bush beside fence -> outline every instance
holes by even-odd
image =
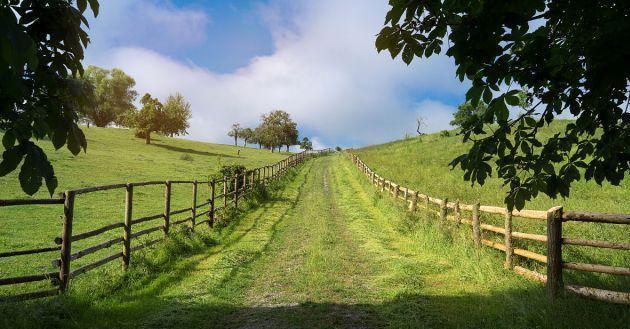
[[[196,227],[204,224],[212,228],[215,222],[217,211],[233,206],[238,207],[239,199],[259,186],[264,186],[284,175],[289,168],[295,167],[311,157],[329,153],[330,149],[316,151],[306,151],[292,155],[274,164],[253,169],[240,174],[215,180],[203,181],[153,181],[96,186],[65,191],[57,198],[39,199],[0,200],[0,208],[33,205],[63,205],[62,216],[63,222],[61,236],[56,238],[53,246],[23,250],[0,251],[0,258],[5,258],[44,253],[59,252],[61,257],[52,261],[59,271],[5,278],[0,278],[0,286],[22,284],[31,282],[50,281],[54,288],[0,297],[0,301],[16,301],[57,295],[66,291],[70,281],[80,275],[118,259],[122,259],[122,269],[129,268],[132,253],[157,243],[165,238],[173,226],[189,223],[189,228],[194,231]],[[125,190],[125,203],[124,220],[89,231],[78,233],[73,232],[73,225],[76,196],[110,190]],[[164,185],[164,207],[162,212],[153,215],[137,218],[133,218],[134,190],[142,187]],[[191,185],[191,206],[181,209],[171,210],[172,185]],[[71,243],[100,235],[116,229],[122,229],[120,236],[74,252]],[[71,267],[72,261],[122,243],[122,250],[101,259],[77,268]],[[131,241],[158,231],[164,232],[161,237],[143,242],[132,247]],[[163,224],[136,231],[132,230],[136,224],[161,220]],[[210,194],[204,197],[199,195],[198,190],[200,184],[208,184]],[[173,216],[187,213],[189,217],[171,221]]]
[[[381,193],[387,192],[396,199],[404,200],[410,212],[421,206],[438,214],[441,222],[451,221],[471,226],[474,243],[478,246],[486,246],[505,252],[505,267],[513,269],[516,273],[546,284],[547,293],[552,300],[558,297],[562,289],[581,296],[618,304],[630,304],[630,292],[613,291],[567,283],[563,279],[563,269],[630,276],[630,268],[623,267],[565,261],[562,256],[562,245],[572,245],[623,250],[630,250],[630,243],[563,237],[562,232],[563,222],[591,222],[603,225],[630,225],[630,214],[611,214],[565,211],[559,206],[544,211],[536,210],[515,210],[509,213],[508,208],[475,204],[463,204],[458,201],[450,203],[447,198],[439,199],[399,185],[379,175],[365,164],[358,156],[348,153],[353,163]],[[536,234],[513,231],[512,217],[543,221],[547,223],[546,234]],[[545,255],[522,248],[513,247],[513,238],[529,240],[546,244],[547,253]],[[516,256],[546,264],[546,274],[515,265],[514,258]],[[482,213],[504,216],[504,227],[482,223],[481,218]],[[504,237],[503,244],[482,238],[482,231],[494,232]],[[468,211],[472,217],[464,219],[462,211]],[[431,209],[430,204],[439,205],[439,210]]]

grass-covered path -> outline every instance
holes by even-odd
[[[310,161],[304,165],[296,178],[269,203],[248,213],[235,224],[224,229],[217,238],[218,243],[197,254],[178,260],[163,273],[140,281],[134,289],[116,292],[109,296],[97,298],[64,314],[51,323],[60,327],[97,328],[354,328],[523,327],[621,327],[628,322],[627,308],[603,306],[598,303],[569,298],[554,306],[547,302],[541,287],[500,268],[500,257],[487,252],[479,252],[469,246],[461,246],[457,233],[447,234],[427,220],[407,215],[388,200],[376,195],[373,190],[342,156],[327,156]]]

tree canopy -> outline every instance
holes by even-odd
[[[0,176],[4,176],[13,171],[22,163],[18,177],[22,190],[31,196],[39,190],[44,179],[48,190],[52,195],[58,184],[54,170],[44,151],[31,140],[48,137],[56,150],[65,146],[75,155],[87,148],[87,141],[77,123],[82,108],[89,104],[92,90],[76,78],[84,72],[81,62],[90,39],[84,29],[88,25],[84,14],[88,7],[98,16],[99,4],[97,0],[78,0],[75,5],[73,1],[42,0],[38,1],[1,1],[0,6],[0,120],[0,129],[4,131],[2,143],[4,150],[0,164]]]
[[[84,74],[83,79],[92,84],[94,89],[94,100],[91,105],[86,108],[85,117],[99,127],[105,127],[114,122],[121,125],[123,116],[129,110],[134,108],[133,103],[137,97],[137,93],[133,88],[135,85],[135,80],[119,69],[108,70],[94,66],[88,66]]]
[[[472,142],[469,152],[454,159],[450,165],[462,167],[466,181],[483,184],[492,171],[491,161],[508,189],[505,201],[509,209],[522,209],[527,201],[541,193],[552,197],[569,196],[571,184],[582,177],[600,184],[605,181],[618,185],[630,168],[630,114],[627,109],[630,80],[630,45],[627,41],[630,34],[630,2],[623,0],[597,1],[561,1],[557,0],[515,1],[450,0],[446,1],[390,0],[390,9],[385,18],[385,23],[376,40],[377,51],[387,50],[393,58],[399,56],[409,65],[415,57],[429,57],[441,53],[446,41],[446,55],[453,58],[457,67],[456,74],[459,79],[472,82],[465,99],[475,108],[482,101],[488,105],[483,115],[463,123],[461,129],[463,140]],[[538,130],[563,114],[573,116],[576,120],[568,124],[563,132],[545,140],[539,137]],[[519,106],[518,94],[522,88],[533,105],[515,117],[510,115],[510,106]]]
[[[179,92],[169,96],[163,106],[164,115],[163,122],[160,128],[160,132],[168,136],[188,134],[187,130],[189,127],[189,119],[191,118],[190,105]]]
[[[238,146],[238,140],[241,127],[240,123],[234,123],[233,125],[232,123],[231,129],[228,133],[227,135],[234,138],[234,142],[235,146]]]
[[[250,128],[242,128],[240,131],[239,136],[244,142],[244,146],[246,147],[248,142],[251,141],[254,137],[254,130]]]
[[[276,146],[279,150],[282,145],[287,146],[287,152],[291,145],[295,145],[298,144],[298,137],[299,133],[297,129],[297,125],[291,118],[287,112],[280,110],[275,110],[262,116],[262,121],[259,127],[257,136],[262,144],[268,147],[273,151]]]
[[[313,150],[313,146],[311,141],[310,141],[308,137],[305,137],[301,140],[300,145],[300,149],[305,150]]]

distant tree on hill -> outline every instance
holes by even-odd
[[[468,121],[473,120],[481,119],[487,108],[487,104],[483,102],[479,102],[477,106],[473,106],[469,100],[464,103],[459,105],[457,111],[453,114],[453,118],[450,122],[450,126],[460,127]]]
[[[244,140],[244,146],[246,147],[248,142],[252,141],[252,140],[254,137],[254,130],[250,128],[242,128],[239,133],[239,137]]]
[[[137,130],[138,136],[144,137],[146,145],[151,143],[151,133],[161,131],[165,116],[163,106],[157,98],[152,98],[150,94],[146,93],[141,100],[142,108],[138,111],[128,112],[125,121]]]
[[[290,116],[287,112],[280,110],[276,110],[262,116],[262,121],[259,130],[260,138],[263,145],[270,148],[272,152],[277,147],[280,152],[281,146],[286,145],[288,150],[289,145],[296,145],[298,136],[297,124],[291,120]]]
[[[299,133],[297,127],[297,123],[293,122],[289,117],[288,121],[283,123],[283,143],[286,147],[286,151],[289,152],[290,146],[299,144],[298,137],[299,139]]]
[[[421,131],[423,127],[426,127],[426,118],[422,116],[418,116],[416,119],[417,127],[416,132],[417,130],[418,135],[423,135],[425,134]]]
[[[262,127],[258,127],[253,130],[252,136],[250,140],[250,142],[257,144],[258,144],[260,150],[263,146],[263,140],[262,138],[263,132],[261,128]]]
[[[228,136],[233,137],[234,139],[234,145],[237,146],[238,146],[237,140],[238,142],[239,135],[241,128],[241,127],[240,123],[234,123],[231,128],[232,129],[228,132]]]
[[[305,150],[313,150],[313,146],[311,141],[310,141],[308,137],[305,137],[301,140],[300,145],[300,149]]]
[[[187,129],[189,126],[188,120],[191,118],[190,105],[179,92],[174,95],[169,96],[163,106],[164,116],[160,131],[162,133],[171,136],[185,134],[187,134]]]
[[[127,75],[121,70],[116,68],[109,70],[94,66],[89,66],[85,71],[83,79],[93,85],[94,95],[94,99],[91,105],[85,110],[85,117],[99,127],[104,127],[112,123],[124,124],[123,115],[128,111],[134,107],[133,103],[137,96],[137,92],[133,88],[135,85],[135,80]]]

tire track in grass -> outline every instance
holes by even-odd
[[[345,218],[339,210],[335,198],[337,194],[335,182],[331,180],[330,172],[334,159],[329,157],[316,160],[310,183],[304,187],[304,194],[290,214],[290,218],[279,225],[279,239],[272,244],[269,251],[252,270],[262,274],[255,280],[245,298],[244,304],[248,306],[229,320],[228,327],[251,328],[265,328],[326,327],[355,328],[368,327],[370,314],[359,308],[345,306],[369,302],[371,294],[365,288],[365,282],[370,275],[368,263],[352,234],[345,225]]]

